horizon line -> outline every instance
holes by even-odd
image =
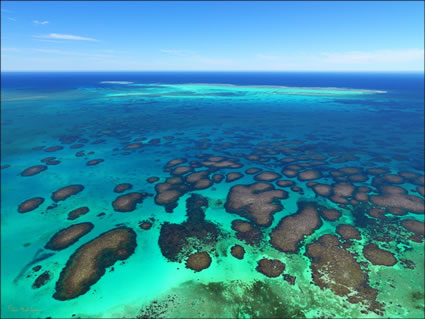
[[[273,73],[284,72],[288,73],[293,72],[293,73],[318,72],[322,72],[339,73],[343,72],[350,73],[364,72],[383,73],[425,73],[425,70],[310,70],[247,70],[1,70],[0,73],[17,72],[15,73],[23,72],[42,72],[46,73],[51,72],[51,73],[58,72],[68,72],[72,73],[83,72],[264,72]]]

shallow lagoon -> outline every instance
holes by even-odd
[[[318,317],[423,317],[424,278],[423,209],[424,140],[423,77],[392,74],[331,75],[299,74],[130,74],[60,74],[56,78],[49,74],[2,74],[2,171],[2,317],[9,317],[144,317]],[[59,300],[53,298],[64,267],[76,250],[109,230],[124,227],[132,228],[137,236],[134,251],[128,258],[115,261],[86,292],[73,299]],[[93,223],[93,229],[65,249],[55,251],[43,247],[60,230],[77,223]],[[144,198],[129,212],[115,211],[112,204],[119,196],[135,192]],[[273,278],[256,269],[261,259],[278,260],[285,265],[283,272]],[[249,192],[231,202],[229,195],[236,185],[248,185],[265,182],[272,190]],[[197,271],[186,268],[189,255],[206,251],[212,260],[207,268]],[[63,186],[83,184],[84,190],[61,201],[54,201],[50,196]],[[260,232],[260,239],[251,241],[231,224],[238,219]],[[293,221],[290,227],[284,228],[281,246],[272,245],[270,237],[282,220]],[[45,200],[34,210],[19,214],[18,207],[23,201],[40,196]],[[246,172],[250,167],[280,174],[278,179],[266,181]],[[21,171],[36,165],[44,165],[48,168],[32,176],[21,176]],[[68,213],[79,207],[88,207],[90,211],[74,220],[67,219]],[[231,255],[231,247],[241,245],[246,252],[241,260]],[[337,220],[327,220],[325,210],[336,209],[341,214]],[[272,216],[268,225],[256,224],[255,215]],[[114,192],[114,187],[129,182],[133,187],[121,193]],[[308,218],[296,218],[306,205],[313,211]],[[174,224],[179,236],[166,236],[167,225]],[[419,221],[413,232],[405,227],[405,220]],[[278,180],[293,180],[292,188],[279,186]],[[348,269],[355,281],[348,281],[340,265]],[[37,278],[47,272],[41,286],[32,287]],[[356,229],[345,233],[337,225],[349,225]],[[153,224],[147,231],[138,226],[146,220]],[[188,172],[179,175],[175,168],[188,165]],[[236,172],[243,176],[231,182],[228,174]],[[369,256],[363,248],[379,246]],[[329,193],[319,191],[318,185],[328,185]],[[175,159],[185,159],[177,165],[166,164]],[[149,184],[148,177],[159,177],[158,181]],[[207,172],[192,176],[193,184],[187,176],[200,171]],[[224,175],[220,183],[213,175]],[[101,158],[94,166],[86,163]],[[285,249],[295,244],[295,252]]]

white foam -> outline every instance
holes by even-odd
[[[18,101],[29,100],[40,99],[47,98],[47,96],[28,96],[26,97],[7,98],[1,100],[3,101]]]
[[[104,84],[124,84],[122,85],[128,84],[132,84],[135,82],[127,81],[102,81],[99,83]]]

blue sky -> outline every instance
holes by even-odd
[[[1,59],[3,71],[39,70],[44,71],[69,70],[77,71],[104,70],[215,70],[313,71],[424,71],[424,1],[411,1],[309,2],[305,1],[197,2],[173,2],[57,1],[1,1]]]

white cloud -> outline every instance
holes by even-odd
[[[85,37],[83,37],[74,35],[62,34],[55,33],[51,33],[47,35],[36,36],[32,36],[38,38],[51,39],[70,40],[91,41],[99,41],[93,38]]]
[[[44,21],[34,20],[33,23],[36,24],[40,25],[44,25],[50,23],[48,21]]]

